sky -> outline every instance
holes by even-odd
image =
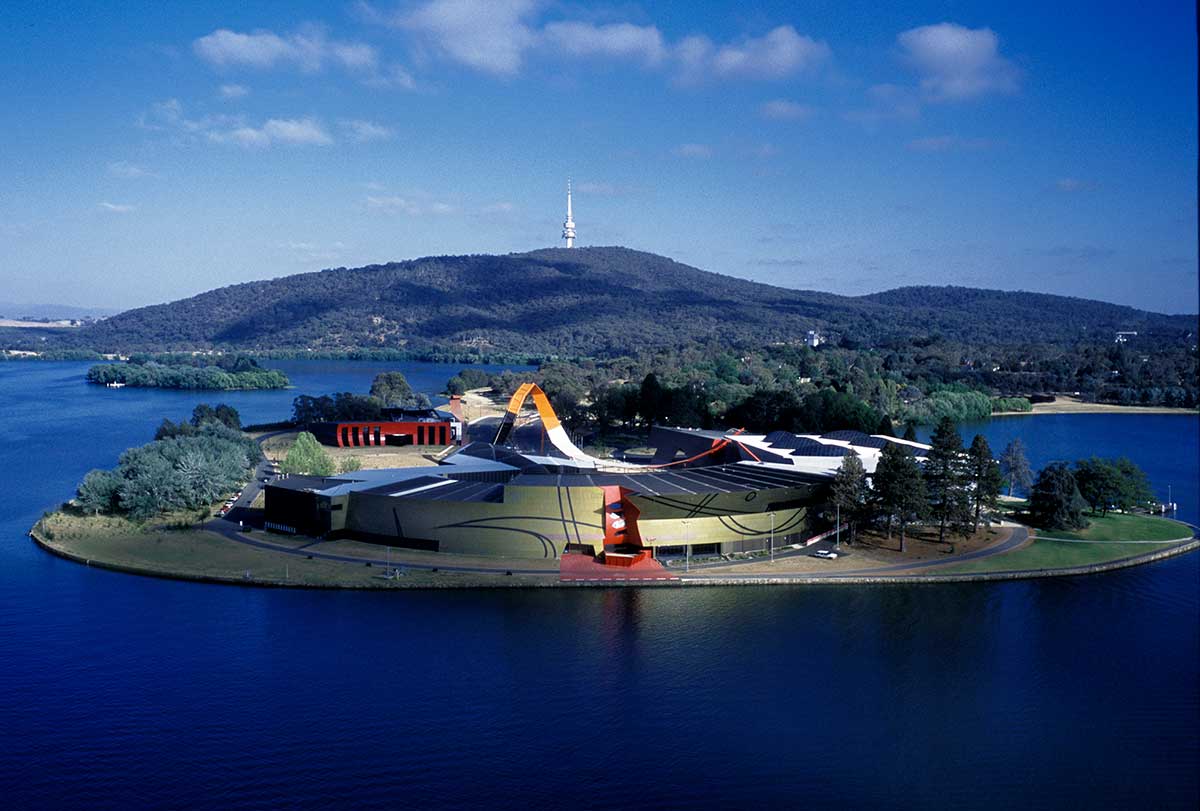
[[[1190,2],[1151,3],[777,2],[574,3],[531,0],[449,0],[333,2],[19,2],[0,21],[0,278],[6,301],[124,308],[180,298],[219,286],[331,267],[351,267],[439,254],[504,253],[560,245],[567,178],[572,178],[579,245],[622,245],[665,255],[700,268],[783,286],[856,295],[910,285],[949,284],[1074,295],[1171,313],[1197,312],[1197,66],[1195,10]]]

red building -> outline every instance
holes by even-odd
[[[352,447],[412,445],[448,445],[461,441],[461,422],[450,415],[431,409],[386,409],[381,420],[331,422],[321,423],[312,426],[312,432],[322,444],[340,447]]]

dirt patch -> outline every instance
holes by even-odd
[[[1101,413],[1140,414],[1173,414],[1196,415],[1197,409],[1178,408],[1159,406],[1131,406],[1085,402],[1075,397],[1057,396],[1055,402],[1034,404],[1031,412],[996,412],[992,416],[1016,416],[1046,414]]]
[[[445,446],[391,446],[344,448],[324,446],[325,450],[340,468],[343,461],[349,458],[357,459],[363,469],[375,469],[422,466],[431,466],[436,464],[430,457],[447,450]],[[264,454],[273,461],[281,463],[298,436],[297,431],[268,438],[262,444]]]

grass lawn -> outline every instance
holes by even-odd
[[[936,573],[943,574],[976,573],[995,571],[1022,571],[1083,566],[1112,561],[1147,553],[1174,546],[1170,543],[1121,543],[1117,542],[1089,543],[1069,542],[1039,539],[1020,549],[988,558],[939,567]]]
[[[1037,530],[1038,537],[1042,539],[1055,538],[1108,542],[1119,541],[1167,541],[1190,537],[1193,531],[1186,525],[1161,517],[1135,514],[1110,513],[1105,516],[1084,515],[1090,523],[1086,529],[1075,531],[1065,531],[1061,530],[1047,531]]]
[[[251,547],[205,530],[140,526],[123,518],[84,516],[55,513],[42,521],[39,534],[52,546],[70,554],[94,561],[153,574],[212,578],[240,582],[364,588],[400,588],[426,585],[453,586],[500,579],[510,586],[525,578],[451,573],[432,573],[409,569],[403,577],[390,580],[383,578],[383,568],[364,564],[314,559]],[[286,539],[271,538],[271,542],[279,541],[286,545]]]

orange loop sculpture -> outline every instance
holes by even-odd
[[[568,437],[547,396],[537,384],[529,382],[520,385],[510,399],[503,419],[497,431],[493,444],[503,445],[510,435],[520,411],[526,400],[531,396],[551,443],[569,458],[594,463],[599,467],[616,467],[623,470],[640,469],[644,470],[659,469],[689,463],[719,451],[730,444],[731,438],[722,438],[713,441],[712,447],[691,457],[655,465],[639,465],[595,458],[581,451]],[[742,433],[744,429],[738,429],[733,435]]]

